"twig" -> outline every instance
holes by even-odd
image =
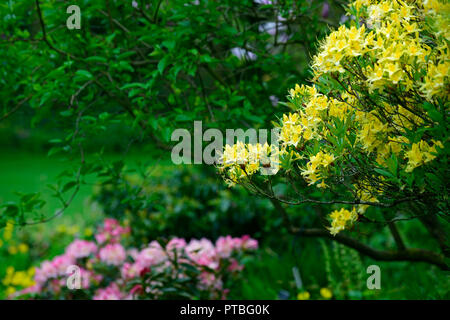
[[[0,121],[2,121],[4,120],[13,114],[26,102],[31,99],[31,95],[22,100],[12,109],[4,115],[1,118],[0,116]]]

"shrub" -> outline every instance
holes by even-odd
[[[437,1],[360,1],[349,4],[348,11],[351,19],[321,42],[319,52],[313,59],[312,68],[314,76],[312,85],[297,85],[290,91],[287,104],[293,111],[284,115],[280,124],[280,146],[264,146],[239,143],[225,148],[221,170],[227,182],[242,184],[262,195],[289,205],[299,205],[303,203],[340,204],[345,205],[329,214],[330,232],[338,240],[378,259],[424,261],[446,268],[443,256],[436,252],[407,249],[394,223],[402,220],[419,219],[439,245],[444,255],[449,256],[445,227],[441,226],[450,213],[448,199],[448,153],[449,147],[447,118],[449,109],[449,4]],[[344,230],[354,229],[357,222],[368,222],[374,225],[389,226],[398,248],[398,252],[388,252],[367,250],[345,236],[335,236]],[[292,191],[287,197],[278,197],[271,188],[273,182],[282,180],[289,184]],[[259,177],[254,174],[272,164],[279,165],[277,177]],[[326,236],[323,232],[316,230],[309,232],[300,230],[302,234]],[[319,197],[310,197],[314,191]]]
[[[257,249],[259,243],[248,236],[237,238],[229,236],[219,238],[215,244],[205,238],[198,240],[194,239],[188,242],[180,238],[173,238],[169,241],[163,242],[153,241],[139,249],[125,246],[127,236],[130,232],[130,228],[121,226],[115,219],[106,219],[93,238],[86,240],[77,239],[67,246],[63,254],[43,262],[35,271],[33,285],[15,294],[14,297],[41,299],[91,299],[106,300],[129,299],[154,299],[197,298],[210,299],[225,298],[230,285],[243,268],[242,260],[249,252]],[[80,290],[67,287],[71,283],[76,286],[76,280],[70,281],[77,273],[80,277]],[[79,270],[69,269],[75,265]]]

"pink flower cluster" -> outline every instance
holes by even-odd
[[[67,276],[70,276],[70,267],[77,264],[78,259],[86,258],[96,253],[98,247],[94,242],[83,240],[74,240],[66,249],[64,254],[54,257],[51,261],[47,260],[41,263],[40,267],[36,268],[34,277],[35,285],[25,289],[22,293],[37,293],[41,291],[46,287],[51,288],[51,290],[57,292],[61,291],[61,287],[66,285]],[[80,267],[81,287],[85,289],[89,287],[92,281],[101,281],[101,275],[97,275],[92,272]]]
[[[106,242],[113,243],[119,242],[122,236],[130,232],[130,227],[122,227],[117,220],[110,218],[105,219],[102,228],[101,226],[95,236],[96,241],[100,244],[102,244]]]
[[[75,240],[66,248],[65,252],[49,261],[45,261],[36,269],[34,286],[24,290],[19,294],[33,294],[37,297],[54,298],[71,298],[73,293],[67,286],[66,282],[74,265],[79,268],[81,279],[81,286],[86,297],[98,300],[132,299],[138,296],[143,297],[150,296],[156,299],[165,285],[164,279],[150,282],[149,287],[144,290],[140,284],[130,288],[132,280],[144,279],[149,272],[157,272],[180,278],[192,276],[174,269],[174,260],[179,264],[190,265],[199,270],[196,280],[199,289],[210,293],[210,297],[222,297],[226,291],[223,287],[223,276],[236,274],[244,268],[238,260],[246,252],[256,250],[258,246],[258,242],[248,236],[234,238],[230,236],[220,237],[215,244],[209,240],[204,238],[199,240],[193,239],[188,242],[180,238],[174,238],[162,246],[158,241],[153,241],[140,250],[133,248],[126,249],[121,243],[124,235],[130,232],[129,228],[124,228],[115,219],[106,219],[95,235],[95,241]]]

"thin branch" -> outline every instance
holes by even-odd
[[[84,150],[83,149],[80,143],[79,145],[80,151],[81,163],[76,175],[76,186],[73,192],[67,201],[63,201],[63,207],[59,209],[56,213],[49,217],[36,221],[25,222],[23,225],[35,225],[44,223],[48,222],[61,215],[68,208],[75,197],[78,193],[80,188],[81,181],[81,173],[83,169],[85,162]]]
[[[20,109],[21,106],[26,102],[31,99],[31,95],[22,100],[12,109],[1,117],[0,118],[0,122],[4,120],[13,114]]]
[[[48,39],[45,24],[43,18],[42,12],[40,6],[39,0],[35,0],[37,12],[42,31],[43,35],[43,40],[48,46],[49,47],[55,51],[63,55],[67,55],[68,56],[74,60],[80,60],[80,59],[74,56],[69,53],[55,47]]]

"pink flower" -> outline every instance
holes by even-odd
[[[243,267],[236,258],[242,255],[233,256],[234,251],[240,251],[255,250],[258,246],[258,242],[246,235],[240,238],[234,238],[228,235],[218,238],[215,245],[209,240],[204,238],[199,240],[193,239],[187,244],[185,240],[180,238],[171,239],[164,249],[157,241],[153,241],[140,251],[136,249],[125,249],[120,243],[122,235],[129,232],[129,228],[122,227],[116,219],[106,219],[95,236],[100,246],[93,241],[75,240],[67,247],[64,254],[57,256],[50,261],[45,261],[36,270],[35,277],[36,285],[19,292],[17,294],[36,293],[44,297],[71,298],[72,294],[64,290],[69,274],[69,266],[78,265],[79,269],[74,268],[72,272],[79,270],[81,278],[81,287],[95,293],[92,299],[99,300],[133,299],[140,295],[152,294],[157,298],[162,293],[158,288],[152,289],[146,288],[145,293],[141,285],[130,284],[134,280],[147,281],[148,285],[165,286],[164,280],[149,278],[145,277],[147,273],[173,272],[171,260],[176,252],[179,263],[187,263],[199,269],[199,289],[207,292],[211,298],[217,299],[226,296],[222,281],[224,273],[235,273],[241,271]],[[98,274],[91,270],[102,270],[96,266],[99,262],[118,267],[120,274],[111,279],[104,277],[111,284],[104,288],[98,288],[104,278],[103,274]],[[181,273],[176,274],[179,280],[190,276]],[[206,271],[200,266],[205,266],[214,270]],[[134,262],[127,262],[128,256]],[[120,291],[132,287],[130,291]]]
[[[130,295],[134,296],[135,295],[139,295],[143,293],[143,289],[142,285],[138,284],[134,286],[130,291]]]
[[[19,297],[19,299],[22,295],[31,294],[36,294],[40,293],[42,289],[40,285],[36,284],[35,285],[28,287],[22,290],[18,291],[11,295],[6,298],[11,299],[13,299]]]
[[[175,250],[178,257],[182,254],[183,250],[184,249],[186,245],[186,241],[184,239],[178,238],[174,238],[170,240],[166,246],[166,250],[168,255],[173,258],[174,252]]]
[[[109,244],[102,248],[99,252],[99,256],[101,261],[108,265],[112,265],[117,266],[121,265],[125,260],[126,258],[126,252],[122,245],[118,243],[112,243],[114,244]]]
[[[250,238],[251,237],[247,235],[243,235],[241,239],[242,239],[242,248],[245,250],[256,250],[258,247],[258,241],[254,239]]]
[[[242,271],[244,267],[244,266],[239,264],[237,260],[233,259],[231,259],[231,263],[228,267],[227,270],[230,272],[238,271]]]
[[[214,275],[213,273],[207,272],[203,272],[199,275],[200,283],[200,287],[212,288],[217,290],[221,290],[223,285],[222,280]]]
[[[137,260],[137,259],[139,255],[139,250],[138,250],[135,248],[130,248],[132,249],[128,249],[127,252],[128,256],[130,256],[133,260]]]
[[[44,261],[39,268],[36,269],[34,279],[35,280],[37,284],[44,284],[47,280],[51,278],[55,278],[58,274],[58,273],[52,262],[48,261]]]
[[[94,272],[86,270],[81,268],[80,270],[81,282],[81,287],[84,289],[88,289],[91,285],[93,283],[98,283],[102,280],[103,276],[98,274],[95,274]]]
[[[93,298],[93,300],[121,300],[124,296],[120,290],[116,283],[112,283],[107,287],[102,289],[98,289],[95,294]]]
[[[121,274],[122,278],[127,280],[135,278],[140,276],[142,271],[146,268],[147,267],[145,267],[139,263],[134,263],[132,264],[127,262],[122,266],[121,270]]]
[[[97,250],[97,246],[94,242],[83,240],[78,240],[78,239],[74,241],[66,248],[66,254],[76,259],[87,257],[92,254],[94,254]]]
[[[96,238],[97,243],[102,244],[107,241],[107,234],[105,233],[100,233],[95,235],[95,240]]]
[[[232,237],[228,235],[229,236],[223,237],[219,237],[216,242],[216,250],[220,257],[224,258],[228,258],[230,257],[232,252],[235,247],[235,242]]]
[[[130,232],[130,227],[122,227],[116,219],[108,218],[103,221],[104,222],[103,226],[99,228],[98,233],[94,236],[99,244],[102,244],[106,242],[115,243],[119,242],[122,235],[126,234]]]
[[[139,254],[137,258],[137,262],[141,265],[145,267],[149,267],[149,266],[161,264],[163,262],[167,259],[166,253],[165,252],[161,246],[157,241],[152,241],[147,248],[143,249]]]
[[[218,261],[217,263],[218,257],[216,251],[213,245],[210,240],[204,238],[200,240],[192,239],[186,247],[186,251],[190,259],[201,265],[207,266],[214,269],[218,267]]]
[[[67,270],[69,266],[74,265],[75,261],[71,256],[65,255],[59,255],[61,256],[57,256],[52,260],[52,264],[55,269],[58,276],[66,275]]]
[[[171,251],[175,249],[179,250],[185,247],[186,246],[186,242],[184,239],[180,238],[174,238],[170,240],[167,245],[166,248],[167,251]]]

